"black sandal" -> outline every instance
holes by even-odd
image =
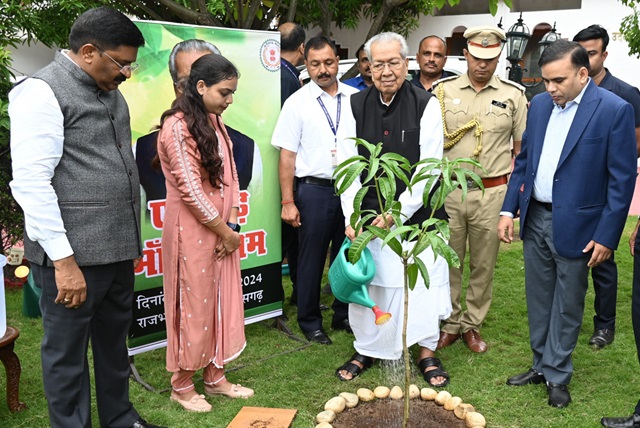
[[[337,369],[335,373],[338,378],[342,381],[349,381],[354,379],[369,368],[371,367],[374,361],[373,358],[362,355],[356,352],[348,361]],[[349,379],[343,377],[340,373],[343,369],[353,376]],[[362,368],[351,362],[356,361],[362,364]]]
[[[420,370],[423,374],[424,379],[430,386],[438,388],[443,387],[449,384],[449,374],[444,370],[441,362],[438,358],[434,357],[427,357],[418,362],[418,366]],[[441,384],[435,385],[430,382],[433,378],[442,376],[446,379]],[[426,369],[431,366],[436,366],[437,368],[425,372]]]

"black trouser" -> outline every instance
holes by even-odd
[[[126,340],[132,318],[132,306],[134,281],[133,264],[131,260],[106,265],[81,267],[87,286],[87,300],[76,309],[53,303],[58,293],[54,268],[31,264],[35,283],[42,288],[40,304],[43,319],[44,333],[41,349],[44,387],[49,409],[50,424],[54,428],[91,427],[91,392],[87,353],[89,339],[92,347],[97,405],[101,427],[130,427],[140,418],[129,399],[129,378],[130,370]]]
[[[595,294],[594,306],[595,314],[593,318],[595,329],[606,329],[615,330],[615,325],[618,283],[617,278],[617,266],[614,258],[614,254],[612,251],[611,258],[600,264],[592,269],[592,276]]]
[[[330,242],[332,246],[331,262],[335,256],[345,237],[345,224],[339,196],[335,195],[333,186],[323,186],[298,182],[295,198],[296,205],[300,213],[301,225],[298,229],[299,250],[297,283],[298,295],[298,322],[301,329],[306,332],[314,331],[322,328],[322,317],[319,307],[322,275]],[[348,318],[348,305],[335,298],[332,308],[334,312],[333,321],[338,322]]]
[[[289,270],[289,275],[292,282],[292,296],[297,296],[297,277],[298,255],[298,233],[297,229],[288,224],[283,221],[281,232],[282,236],[281,240],[282,246],[282,255],[283,259],[286,257]],[[284,301],[284,289],[281,296]]]

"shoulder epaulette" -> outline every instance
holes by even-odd
[[[524,93],[526,90],[526,88],[522,85],[513,81],[497,76],[503,83],[509,84],[515,87]]]
[[[437,80],[432,83],[432,88],[434,88],[440,83],[459,78],[462,75],[452,75],[454,76],[450,76],[442,78]]]

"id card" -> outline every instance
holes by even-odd
[[[331,152],[331,163],[333,168],[336,168],[337,166],[337,151],[336,149],[332,149]]]

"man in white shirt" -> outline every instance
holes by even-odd
[[[319,307],[321,281],[329,243],[332,247],[332,261],[344,238],[344,221],[339,198],[335,193],[332,175],[337,163],[336,150],[337,142],[349,136],[344,134],[344,126],[340,126],[341,113],[348,105],[348,97],[357,90],[338,81],[337,76],[339,59],[334,43],[325,36],[316,36],[305,44],[305,62],[311,78],[310,83],[290,96],[284,104],[272,137],[272,145],[280,150],[279,174],[282,197],[282,220],[298,230],[299,243],[298,276],[297,280],[298,296],[298,323],[306,338],[322,344],[332,344],[322,326],[322,317]],[[336,299],[332,307],[334,311],[332,329],[350,331],[347,315],[348,305]]]
[[[129,400],[129,364],[126,340],[132,318],[134,267],[141,257],[139,180],[132,150],[128,107],[117,87],[135,71],[138,48],[144,44],[144,38],[138,29],[125,15],[111,8],[101,7],[84,12],[74,23],[69,36],[70,50],[56,53],[54,61],[18,85],[10,92],[11,150],[13,171],[12,192],[25,213],[25,255],[30,261],[35,281],[42,289],[40,304],[43,319],[42,364],[45,394],[48,402],[50,425],[55,428],[91,427],[91,391],[87,352],[88,344],[91,339],[97,407],[101,426],[149,428],[156,426],[143,421]]]

